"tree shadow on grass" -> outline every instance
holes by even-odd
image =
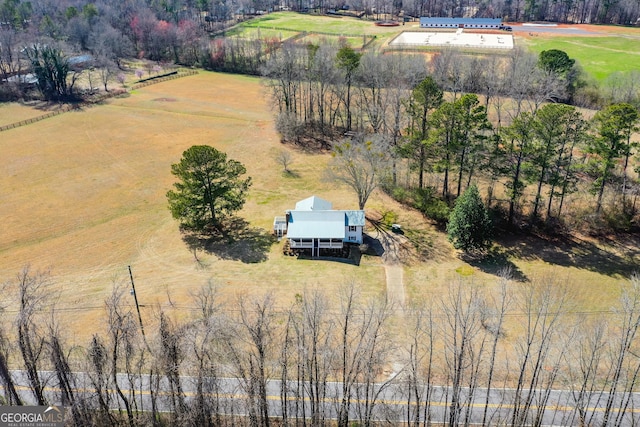
[[[609,276],[619,276],[628,277],[640,269],[640,237],[630,235],[618,236],[614,239],[602,239],[591,241],[572,235],[544,236],[536,235],[520,236],[506,235],[499,239],[506,256],[513,257],[529,261],[541,261],[551,264],[582,269]]]
[[[460,255],[461,259],[470,265],[486,273],[498,276],[507,276],[513,280],[520,282],[525,282],[529,280],[527,276],[509,259],[509,254],[504,249],[493,246],[487,253],[480,256],[475,256],[467,254]]]
[[[418,233],[411,232],[406,233],[402,230],[393,231],[380,222],[367,218],[368,222],[375,228],[372,232],[364,234],[364,243],[368,246],[367,255],[380,257],[385,264],[408,264],[418,260],[422,260],[428,258],[420,243],[419,238],[425,241],[428,239]]]
[[[220,229],[211,230],[207,233],[183,233],[183,240],[200,266],[205,266],[197,256],[197,251],[203,251],[224,260],[233,260],[245,263],[257,263],[266,261],[271,247],[277,240],[272,234],[263,229],[256,227],[251,227],[249,223],[243,219],[235,217],[227,220]]]
[[[286,178],[293,178],[297,179],[301,177],[301,176],[297,171],[290,169],[286,169],[288,170],[283,171],[282,176]]]
[[[369,233],[365,235],[365,242],[373,253],[372,255],[379,256],[386,264],[401,264],[410,265],[417,262],[432,261],[437,261],[443,258],[443,254],[437,243],[437,233],[423,227],[413,227],[411,223],[407,226],[394,224],[395,216],[391,211],[380,213],[374,211],[367,214],[366,219],[371,228]]]

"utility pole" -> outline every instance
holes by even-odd
[[[133,295],[135,303],[142,334],[143,338],[146,344],[146,336],[144,330],[140,309],[138,301],[131,269],[130,264],[128,267],[132,287],[131,290],[131,294]]]

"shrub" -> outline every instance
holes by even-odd
[[[435,196],[435,190],[431,187],[415,190],[415,199],[414,206],[429,218],[441,224],[445,224],[448,220],[451,211],[447,203]]]
[[[280,134],[283,141],[289,141],[298,143],[304,127],[302,122],[300,122],[294,113],[286,112],[281,112],[276,118],[276,129]]]
[[[432,220],[442,225],[447,223],[451,210],[446,202],[437,197],[435,190],[431,187],[420,189],[408,189],[397,186],[395,187],[385,187],[385,191],[393,197],[397,201],[403,204],[412,206]]]

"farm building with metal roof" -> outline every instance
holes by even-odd
[[[421,17],[420,20],[420,28],[457,28],[490,29],[500,29],[502,26],[502,20],[499,18],[463,18]]]

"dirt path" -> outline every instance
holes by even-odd
[[[401,262],[403,252],[406,251],[407,239],[401,234],[392,233],[388,230],[378,226],[375,232],[371,234],[371,237],[376,240],[379,245],[377,249],[381,256],[385,270],[386,280],[387,296],[389,303],[393,304],[399,312],[403,311],[406,300],[403,276],[403,267]]]
[[[397,310],[402,310],[405,306],[405,292],[403,278],[403,267],[398,264],[385,264],[387,295],[388,301],[392,304],[397,307]]]
[[[376,252],[381,256],[385,270],[386,282],[387,300],[393,309],[398,320],[404,323],[406,297],[404,283],[404,268],[401,261],[406,250],[408,241],[404,235],[393,233],[376,223],[372,223],[375,228],[375,232],[368,234],[374,240]],[[396,350],[390,360],[389,371],[387,372],[388,378],[392,378],[402,374],[405,368],[405,356],[401,351]]]

